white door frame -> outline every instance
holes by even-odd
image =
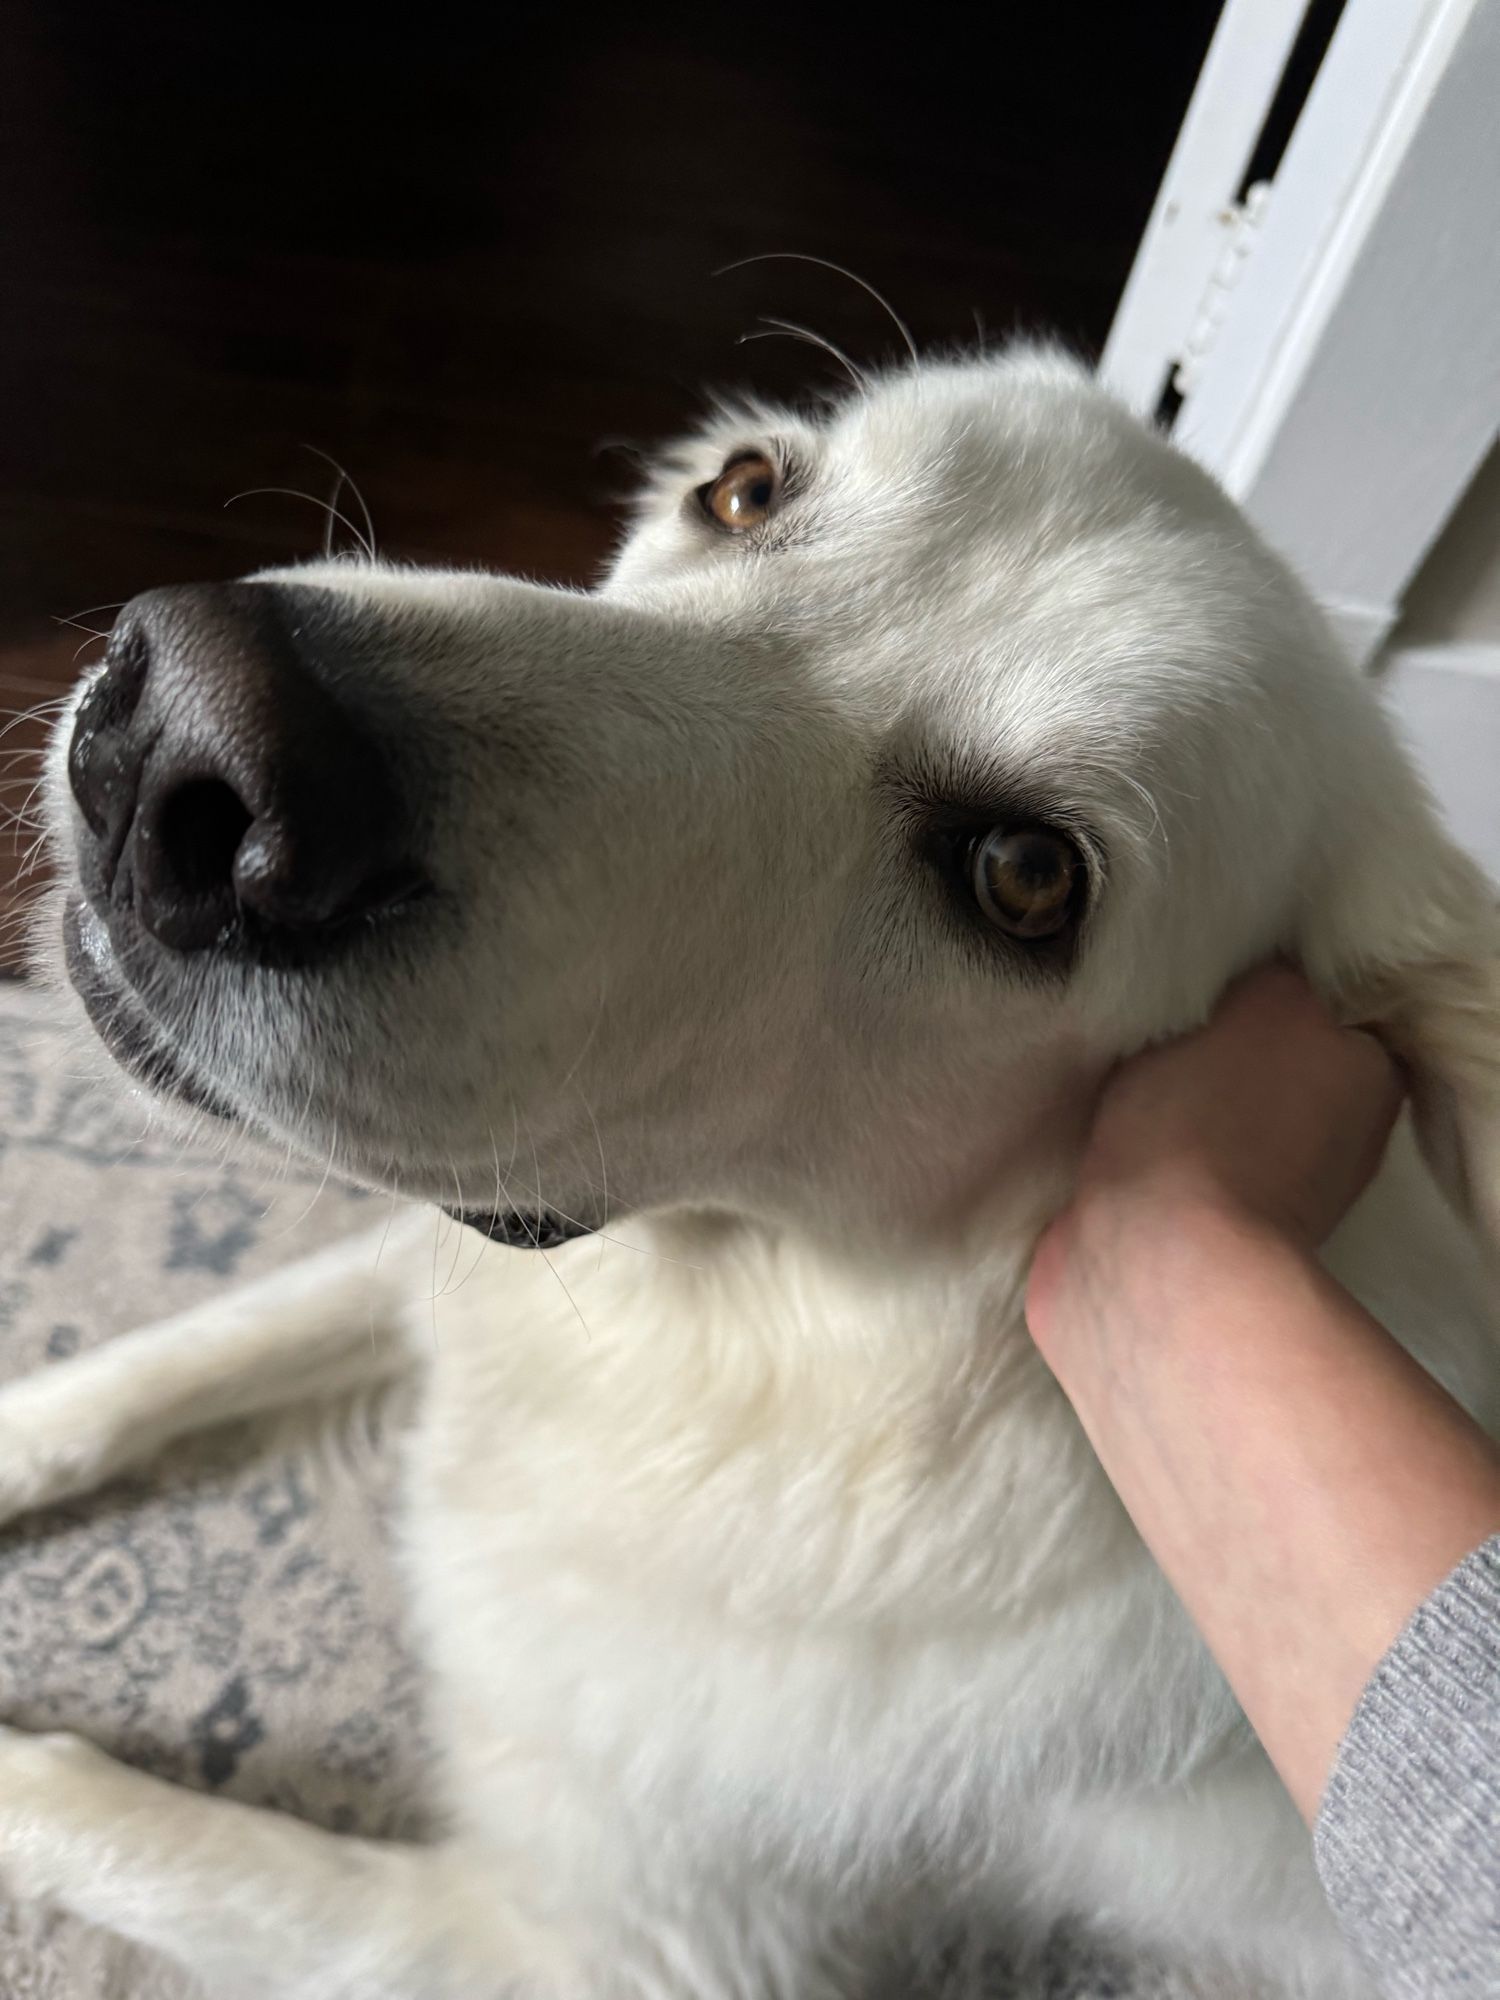
[[[1304,10],[1300,0],[1228,0],[1102,359],[1102,377],[1136,409],[1151,413],[1170,374],[1182,397],[1174,435],[1213,472],[1306,578],[1356,659],[1369,661],[1395,625],[1404,590],[1500,428],[1500,0],[1349,0],[1270,185],[1234,198]]]

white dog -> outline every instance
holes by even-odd
[[[661,464],[605,587],[581,594],[494,576],[337,561],[134,603],[55,743],[49,812],[65,879],[44,919],[47,947],[111,1052],[161,1100],[185,1100],[476,1225],[474,1277],[433,1301],[431,1208],[236,1297],[26,1380],[0,1397],[0,1507],[9,1514],[82,1491],[186,1430],[421,1363],[428,1381],[407,1464],[404,1560],[446,1762],[447,1837],[427,1849],[361,1842],[155,1782],[69,1737],[0,1736],[0,1880],[173,1954],[220,1990],[300,1998],[798,2000],[868,1993],[879,1944],[985,1926],[1021,1943],[1064,1918],[1199,1968],[1209,1993],[1367,1994],[1322,1905],[1303,1828],[1026,1337],[1019,1304],[1031,1245],[1065,1196],[1099,1081],[1122,1053],[1201,1021],[1232,974],[1281,949],[1347,1014],[1382,1018],[1412,1064],[1429,1171],[1406,1139],[1329,1250],[1331,1266],[1486,1421],[1500,1377],[1475,1222],[1500,1221],[1500,944],[1487,885],[1445,839],[1367,684],[1341,662],[1307,599],[1209,480],[1053,352],[1027,350],[894,372],[821,416],[729,409]]]

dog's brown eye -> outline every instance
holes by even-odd
[[[778,473],[770,460],[760,453],[746,453],[729,460],[717,478],[699,491],[704,509],[718,525],[731,531],[741,532],[759,525],[770,515],[777,495]]]
[[[998,928],[1015,937],[1028,940],[1052,937],[1063,929],[1074,914],[1084,879],[1083,861],[1075,845],[1064,836],[1044,827],[999,828],[982,837],[974,846],[970,865],[973,893],[983,913]]]

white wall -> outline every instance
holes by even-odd
[[[1397,639],[1400,644],[1427,646],[1441,643],[1500,646],[1500,445],[1494,446],[1406,594]]]
[[[1390,706],[1422,766],[1456,837],[1480,859],[1500,886],[1500,446],[1496,444],[1406,592],[1401,621],[1377,667]]]

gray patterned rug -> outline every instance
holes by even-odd
[[[172,1780],[376,1836],[421,1836],[422,1722],[417,1675],[402,1645],[400,1608],[384,1549],[400,1391],[216,1432],[178,1446],[147,1472],[0,1533],[0,1717],[27,1728],[75,1728],[125,1759]],[[0,980],[0,1381],[43,1367],[298,1256],[373,1217],[365,1197],[284,1172],[280,1160],[221,1163],[148,1132],[128,1097],[82,1077],[45,995]],[[186,2000],[200,1989],[158,1961],[62,1918],[0,1904],[0,1997],[16,2000]],[[990,1959],[981,1978],[936,1982],[993,2000],[1187,2000],[1201,1988],[1141,1967],[1129,1973],[1062,1942],[1024,1977]]]

